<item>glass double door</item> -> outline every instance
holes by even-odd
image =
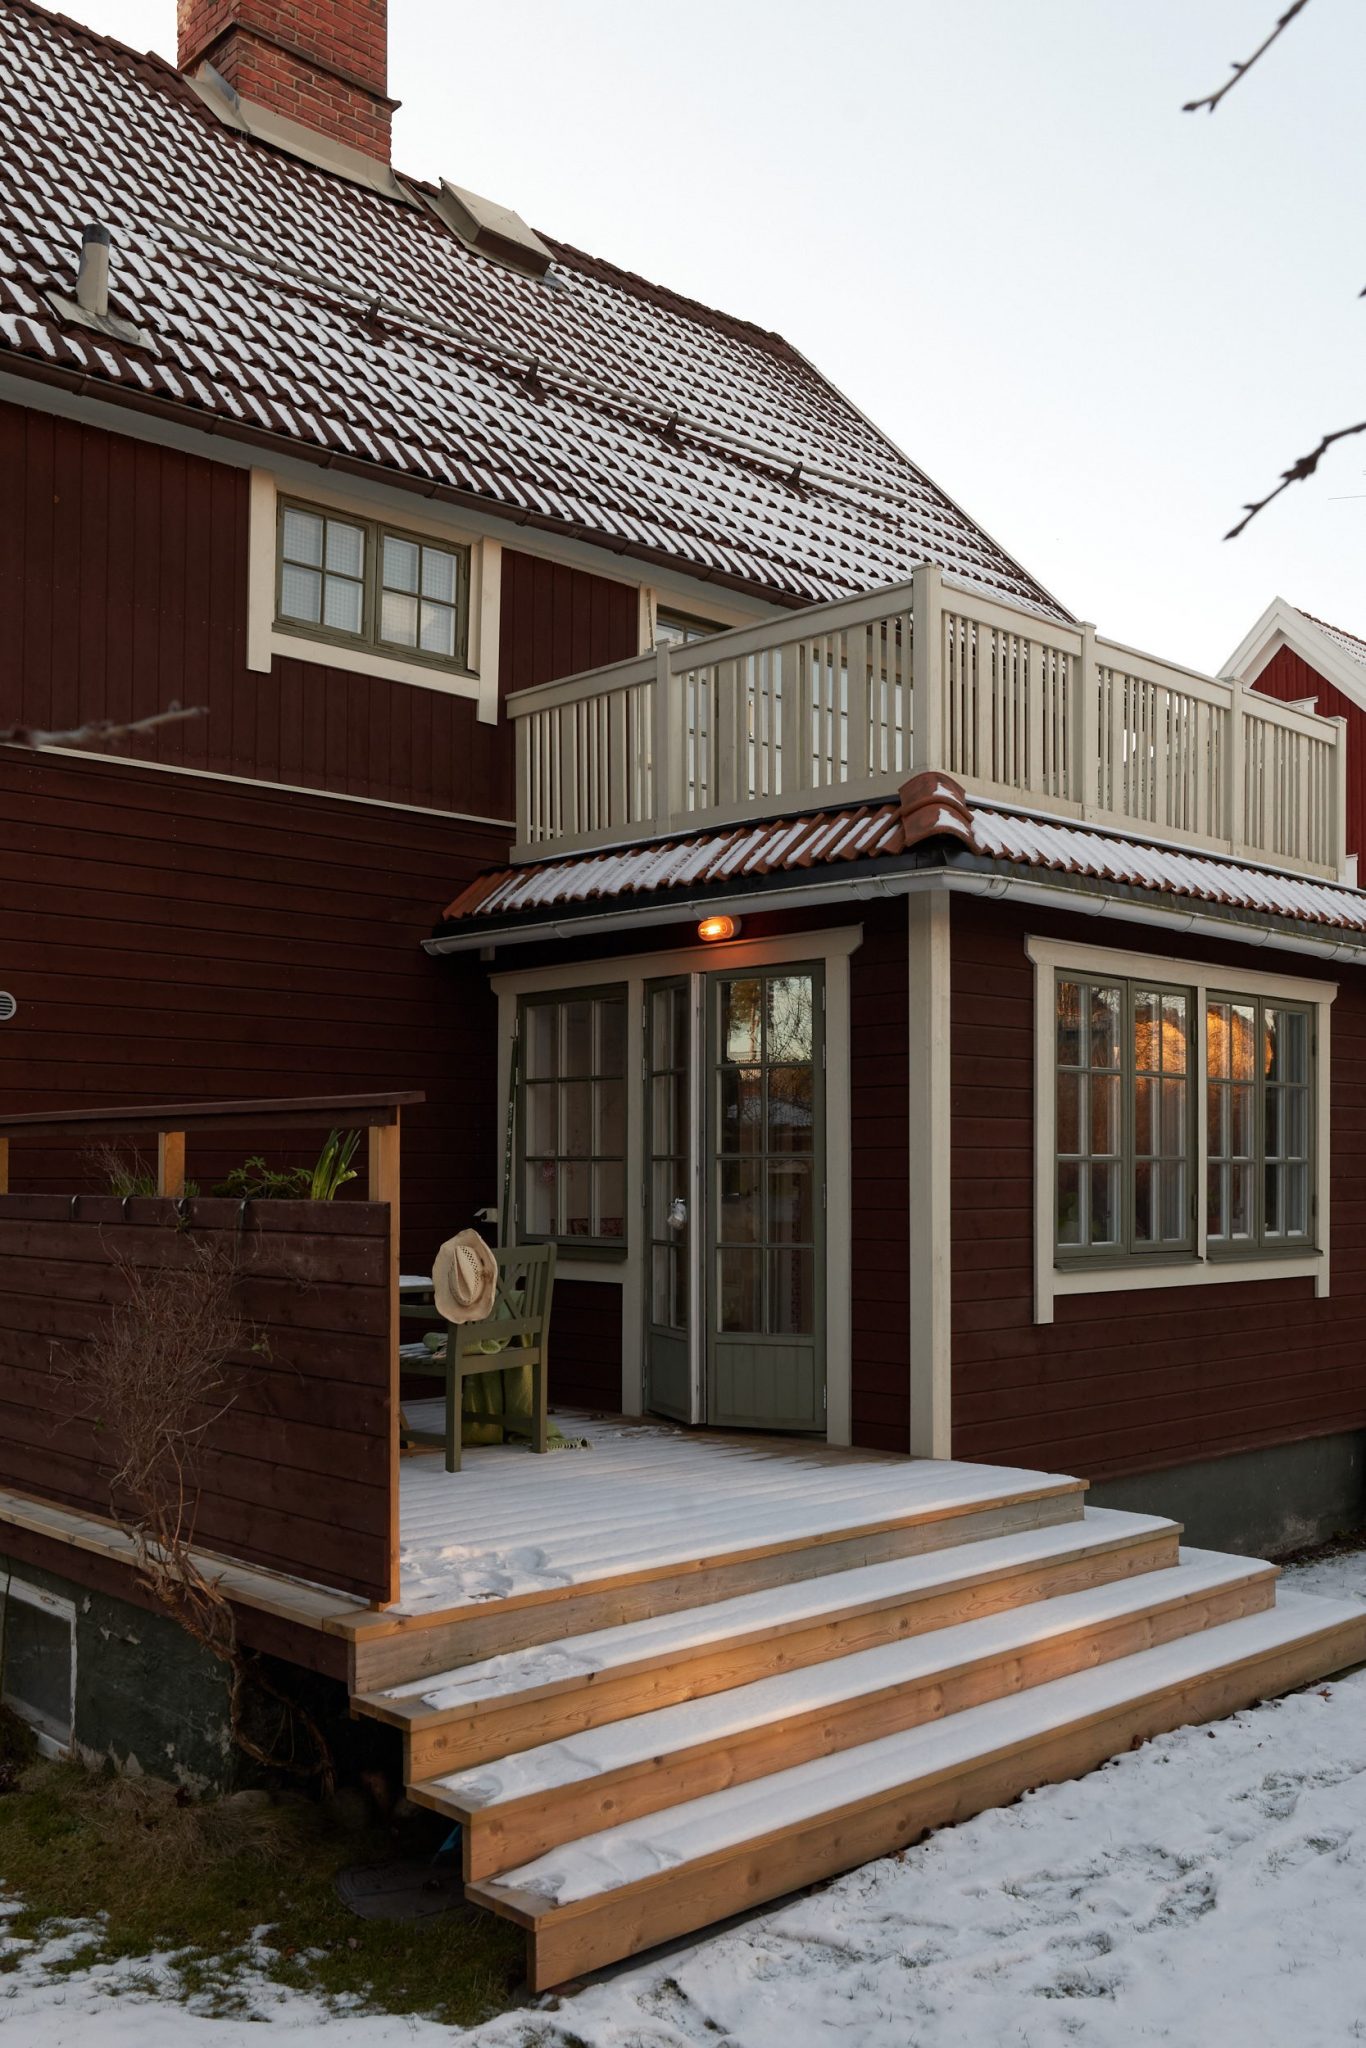
[[[646,1397],[649,1408],[680,1419],[721,1426],[821,1432],[825,1427],[824,1296],[825,1187],[823,989],[819,968],[783,967],[691,975],[646,987]]]

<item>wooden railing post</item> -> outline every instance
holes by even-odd
[[[1077,658],[1077,708],[1075,724],[1077,759],[1072,788],[1068,793],[1081,802],[1083,818],[1095,818],[1100,808],[1099,740],[1099,673],[1096,658],[1096,626],[1085,621],[1080,624],[1080,646]]]
[[[912,702],[912,762],[915,769],[944,768],[942,663],[943,613],[942,571],[933,564],[921,564],[913,571]]]
[[[1230,851],[1236,856],[1245,852],[1246,823],[1245,816],[1245,774],[1244,770],[1246,737],[1245,685],[1233,680],[1230,685],[1228,737],[1228,772],[1226,788],[1226,831]]]
[[[387,1258],[388,1338],[390,1400],[388,1480],[389,1492],[389,1590],[387,1600],[376,1605],[389,1605],[399,1597],[399,1514],[401,1401],[399,1345],[400,1201],[400,1110],[396,1107],[392,1124],[371,1127],[368,1132],[368,1200],[388,1204]]]
[[[1339,880],[1354,882],[1347,846],[1346,826],[1347,808],[1347,719],[1343,716],[1335,716],[1331,721],[1335,729],[1333,748],[1331,833],[1326,850]]]
[[[670,652],[667,642],[656,647],[656,667],[652,713],[652,749],[653,821],[660,830],[667,830],[674,807],[674,782],[672,752],[673,723]]]
[[[183,1131],[168,1131],[157,1134],[157,1191],[160,1196],[181,1197],[185,1189],[185,1135]]]

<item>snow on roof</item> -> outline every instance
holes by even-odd
[[[1352,658],[1366,667],[1366,640],[1316,617],[1297,607],[1301,616],[1327,635]]]
[[[635,847],[512,867],[482,876],[460,893],[444,912],[444,931],[459,923],[523,925],[542,913],[677,890],[730,889],[754,877],[892,858],[917,842],[946,836],[933,828],[910,835],[907,812],[899,796],[882,804],[773,820]],[[971,838],[965,850],[975,867],[985,862],[1044,870],[1304,923],[1366,933],[1366,893],[1351,886],[1274,872],[1202,854],[975,803],[970,806]]]
[[[0,141],[9,175],[0,199],[0,348],[35,370],[105,386],[109,395],[199,413],[250,435],[280,437],[347,464],[373,464],[468,503],[804,605],[903,580],[924,559],[1053,617],[1059,605],[782,339],[704,308],[555,241],[549,277],[522,276],[466,246],[433,213],[415,182],[389,197],[223,125],[169,63],[135,53],[23,0],[0,7]],[[72,294],[82,223],[94,219],[113,229],[111,310],[151,334],[147,350],[60,321],[47,294]]]

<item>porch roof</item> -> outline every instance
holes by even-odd
[[[715,831],[496,870],[476,879],[449,904],[429,946],[438,952],[459,944],[541,932],[606,911],[734,896],[739,890],[781,894],[783,881],[803,874],[830,887],[847,873],[852,894],[861,878],[911,869],[1003,874],[1043,870],[1094,895],[1095,885],[1162,900],[1153,907],[1172,908],[1182,899],[1237,916],[1361,935],[1366,948],[1366,892],[1352,885],[1322,881],[968,799],[952,778],[928,773],[913,778],[890,800],[746,823]]]

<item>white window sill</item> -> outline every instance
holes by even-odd
[[[1092,1270],[1073,1267],[1055,1269],[1052,1276],[1052,1297],[1241,1283],[1299,1278],[1314,1278],[1317,1296],[1327,1296],[1329,1263],[1325,1253],[1316,1251],[1302,1254],[1250,1259],[1192,1259],[1165,1265],[1116,1266]]]

